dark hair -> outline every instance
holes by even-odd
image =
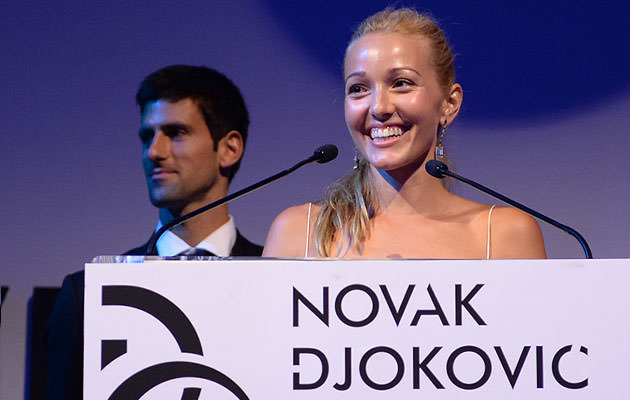
[[[242,135],[244,147],[246,142],[249,123],[249,115],[243,98],[239,90],[230,79],[216,70],[203,66],[173,65],[161,69],[147,76],[142,82],[135,97],[142,115],[147,104],[162,99],[173,102],[189,98],[197,104],[213,139],[215,151],[219,142],[229,131],[236,130]],[[230,182],[240,165],[240,160],[230,169],[229,178]]]

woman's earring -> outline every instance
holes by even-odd
[[[353,167],[355,170],[359,168],[360,159],[358,150],[355,146],[354,150]]]
[[[445,120],[444,124],[441,125],[440,128],[437,140],[437,142],[435,150],[435,159],[444,157],[444,153],[443,140],[446,133],[447,125],[447,121]]]
[[[353,165],[353,169],[355,170],[359,168],[359,166],[360,160],[358,151],[356,147],[354,149]]]

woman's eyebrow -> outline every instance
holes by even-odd
[[[350,74],[345,78],[344,83],[348,81],[351,77],[357,76],[361,77],[365,76],[365,72],[363,71],[358,71]]]
[[[390,69],[390,73],[394,73],[402,71],[410,71],[420,76],[422,76],[422,74],[420,72],[413,68],[409,67],[398,67]]]

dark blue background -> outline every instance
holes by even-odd
[[[482,1],[438,1],[406,2],[401,4],[433,15],[446,32],[455,52],[458,80],[466,90],[462,117],[478,120],[539,117],[591,105],[609,96],[626,93],[630,85],[629,27],[630,2],[542,1]],[[338,75],[342,74],[341,61],[348,38],[362,19],[383,8],[383,1],[366,0],[359,2],[352,1],[322,2],[288,2],[280,6],[276,1],[267,1],[269,7],[281,21],[281,25],[287,29],[305,46],[314,53],[323,67]]]

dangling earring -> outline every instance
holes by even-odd
[[[355,146],[354,150],[353,167],[354,171],[355,170],[359,168],[360,159],[358,150]]]
[[[447,119],[443,122],[445,123],[440,126],[440,129],[438,135],[437,142],[435,150],[435,155],[434,159],[441,158],[444,156],[444,150],[443,143],[444,135],[446,134],[447,124]]]

